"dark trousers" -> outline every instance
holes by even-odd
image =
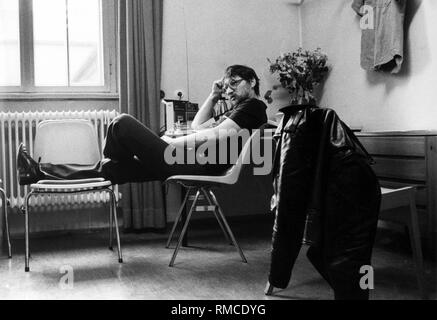
[[[376,231],[381,196],[379,184],[372,170],[368,165],[355,161],[343,164],[342,167],[331,174],[331,182],[327,187],[325,214],[323,221],[322,240],[319,246],[308,248],[307,256],[317,270],[330,285],[334,291],[335,299],[348,300],[365,300],[369,298],[369,290],[361,288],[360,280],[365,274],[360,273],[360,268],[366,265],[371,266],[371,257]]]
[[[102,177],[111,181],[115,184],[121,184],[129,182],[162,181],[170,176],[178,174],[195,174],[199,175],[208,174],[221,174],[214,165],[186,164],[168,164],[164,158],[164,151],[170,146],[147,127],[130,115],[122,114],[113,120],[108,128],[103,154],[106,159],[94,165],[89,166],[71,165],[63,165],[44,163],[40,165],[41,170],[45,175],[47,179],[77,179]]]

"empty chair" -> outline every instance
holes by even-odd
[[[35,138],[34,149],[34,159],[40,159],[41,163],[64,164],[75,164],[87,166],[92,166],[101,160],[101,154],[99,150],[98,141],[95,129],[91,122],[86,120],[46,120],[38,124]],[[30,254],[29,245],[29,211],[30,199],[35,196],[46,194],[75,194],[99,192],[107,192],[109,195],[109,204],[110,208],[109,217],[109,247],[112,251],[113,232],[113,224],[115,224],[115,229],[117,244],[119,262],[122,263],[122,256],[118,226],[117,211],[117,199],[112,189],[112,183],[102,178],[91,178],[93,179],[63,180],[43,180],[30,185],[30,192],[26,195],[24,208],[25,222],[25,271],[29,272],[29,258]]]

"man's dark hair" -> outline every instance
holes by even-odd
[[[233,65],[228,67],[225,71],[225,77],[229,78],[233,77],[238,76],[245,80],[251,82],[249,81],[255,80],[256,82],[254,89],[256,95],[259,96],[259,79],[256,73],[252,68],[242,65]]]

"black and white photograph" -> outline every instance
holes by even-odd
[[[437,300],[437,19],[437,0],[0,0],[0,300],[75,300],[140,300],[167,319],[276,318],[280,309],[303,301],[338,300]]]

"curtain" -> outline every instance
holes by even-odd
[[[132,115],[156,133],[159,131],[160,83],[162,39],[162,18],[163,6],[161,0],[118,0],[119,35],[118,40],[120,73],[119,77],[120,111]],[[121,186],[124,229],[138,230],[151,228],[156,229],[164,228],[166,223],[164,201],[161,182],[148,182],[146,183],[134,183]]]

